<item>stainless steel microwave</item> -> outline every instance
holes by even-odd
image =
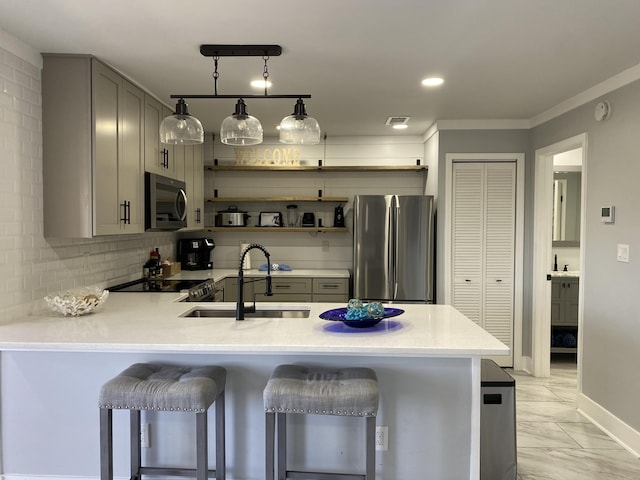
[[[145,172],[145,231],[156,231],[177,230],[187,226],[187,205],[186,184],[182,181],[147,172]]]

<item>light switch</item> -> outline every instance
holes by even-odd
[[[617,247],[617,261],[622,262],[629,263],[629,245],[627,244],[618,244]]]

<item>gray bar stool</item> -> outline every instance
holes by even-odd
[[[99,397],[100,419],[100,446],[101,480],[113,480],[113,454],[112,409],[130,409],[130,426],[131,480],[139,480],[143,474],[179,476],[196,476],[197,480],[204,480],[214,475],[217,480],[225,480],[225,391],[226,369],[215,366],[187,367],[139,363],[131,366],[103,385]],[[140,438],[141,422],[141,410],[192,412],[196,414],[196,442],[197,456],[196,469],[142,466]],[[216,418],[216,470],[208,470],[207,411],[214,401]]]
[[[263,393],[264,405],[266,417],[266,480],[274,480],[274,448],[277,426],[277,480],[294,479],[343,480],[361,479],[368,480],[375,480],[375,428],[379,397],[376,373],[370,368],[337,368],[309,367],[294,365],[279,365],[274,371],[269,380]],[[306,414],[365,417],[366,423],[366,465],[365,474],[300,471],[287,471],[286,458],[286,419],[288,414]]]

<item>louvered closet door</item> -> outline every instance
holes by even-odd
[[[514,302],[515,200],[516,171],[515,162],[485,162],[455,163],[454,165],[453,214],[453,270],[454,274],[453,297],[454,306],[511,348],[513,344]],[[512,356],[494,358],[502,365],[512,365]]]
[[[484,206],[482,200],[484,194],[483,173],[484,165],[475,163],[454,163],[453,176],[453,270],[453,306],[477,323],[482,324],[482,260],[484,245],[484,228],[483,224],[484,214]]]

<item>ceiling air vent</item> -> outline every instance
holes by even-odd
[[[388,117],[385,124],[391,126],[403,125],[407,125],[410,118],[411,117],[405,116],[390,116],[392,117]]]

